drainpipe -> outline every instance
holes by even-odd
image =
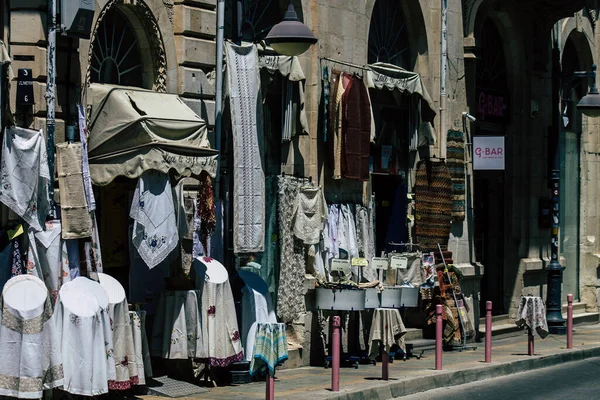
[[[441,53],[440,76],[440,157],[445,159],[446,155],[446,100],[447,96],[446,91],[447,57],[447,0],[441,0]]]
[[[220,181],[222,151],[221,153],[222,123],[223,83],[223,65],[224,43],[224,28],[225,0],[218,0],[216,18],[217,16],[216,51],[216,71],[215,94],[215,146],[220,155],[217,158],[217,172],[214,187],[214,194],[216,199],[220,200]],[[225,201],[221,203],[223,212],[223,228],[221,233],[224,246],[223,247],[224,257],[228,252],[228,229],[229,225],[228,198],[228,191],[225,191]]]
[[[55,75],[56,53],[56,28],[57,0],[48,0],[48,36],[47,59],[47,84],[45,96],[47,105],[46,127],[47,143],[48,166],[50,172],[49,189],[50,203],[51,207],[50,212],[51,216],[56,217],[54,198],[54,162],[55,150],[54,146],[55,124]]]

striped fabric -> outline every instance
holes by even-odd
[[[259,372],[267,372],[273,377],[275,373],[275,367],[280,363],[288,359],[288,355],[286,331],[286,327],[284,323],[258,323],[257,325],[253,353],[250,368],[250,374],[254,375]]]
[[[464,136],[463,132],[455,130],[449,130],[447,136],[447,164],[452,180],[452,222],[459,222],[465,220],[465,166],[464,157],[465,149]]]

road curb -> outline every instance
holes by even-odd
[[[433,389],[453,386],[470,383],[487,379],[500,377],[522,372],[545,368],[560,364],[577,361],[600,356],[600,346],[595,348],[564,350],[560,353],[529,358],[503,363],[494,364],[457,371],[441,371],[431,375],[398,381],[381,381],[380,386],[333,394],[327,397],[328,399],[345,400],[385,400],[417,393]]]

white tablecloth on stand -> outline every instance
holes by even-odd
[[[532,333],[536,332],[541,338],[545,338],[549,334],[546,318],[546,311],[544,303],[541,297],[535,296],[522,296],[515,322],[517,326],[522,327],[526,326]]]
[[[374,310],[371,328],[369,336],[369,358],[374,359],[380,354],[380,346],[383,345],[383,351],[389,353],[392,346],[397,345],[405,352],[404,335],[407,331],[402,320],[398,309],[384,308],[378,308]]]

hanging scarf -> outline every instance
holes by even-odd
[[[215,212],[213,188],[210,176],[205,172],[203,171],[200,177],[200,186],[198,192],[198,204],[199,206],[196,211],[198,216],[202,222],[200,226],[200,240],[206,252],[208,252],[208,245],[209,237],[214,233],[216,226],[216,217]]]

